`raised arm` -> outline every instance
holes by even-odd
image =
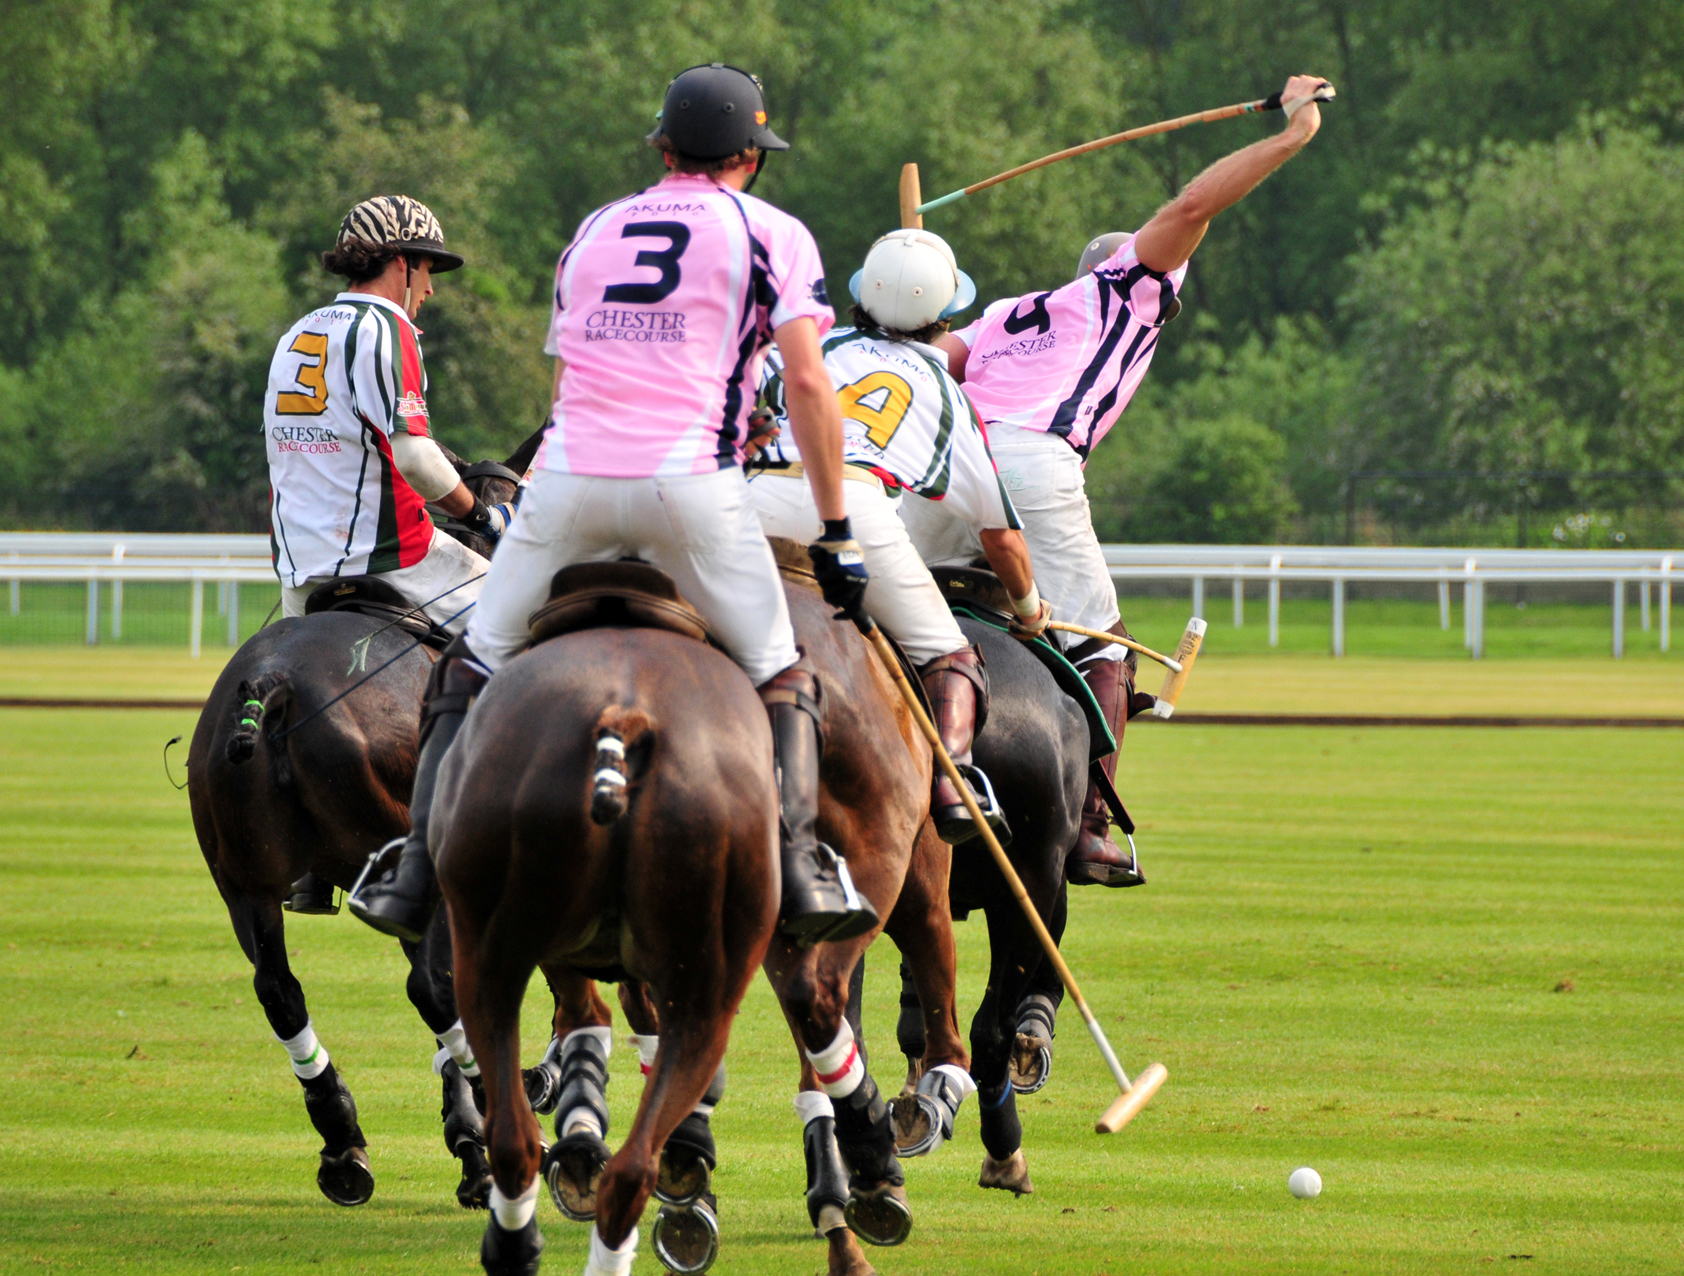
[[[1320,128],[1319,106],[1309,98],[1325,81],[1316,76],[1293,76],[1282,91],[1282,101],[1289,114],[1288,126],[1279,134],[1232,153],[1208,167],[1165,206],[1138,232],[1134,240],[1135,257],[1150,270],[1167,273],[1185,264],[1203,238],[1213,217],[1235,204],[1306,145]]]

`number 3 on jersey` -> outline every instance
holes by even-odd
[[[295,373],[295,382],[309,393],[277,392],[276,411],[278,415],[320,415],[327,409],[326,361],[329,340],[326,334],[305,331],[299,334],[288,349],[305,357]]]
[[[913,390],[905,379],[891,372],[877,371],[839,389],[837,395],[843,416],[866,426],[868,440],[878,449],[885,449],[905,418],[912,404]]]

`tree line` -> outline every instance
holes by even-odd
[[[503,454],[542,418],[550,380],[541,349],[555,259],[584,212],[659,177],[659,160],[643,143],[669,76],[696,61],[727,60],[764,78],[774,126],[793,143],[756,188],[815,230],[837,298],[874,236],[895,225],[898,168],[916,160],[929,196],[1069,144],[1141,123],[1269,93],[1291,72],[1319,71],[1340,88],[1313,146],[1212,227],[1144,390],[1088,469],[1101,532],[1135,540],[1329,539],[1347,533],[1360,490],[1366,531],[1404,538],[1457,518],[1533,513],[1538,537],[1558,512],[1648,510],[1635,538],[1675,536],[1684,443],[1684,0],[1281,0],[1264,11],[1238,0],[1030,0],[990,7],[940,0],[706,3],[638,0],[340,0],[1,0],[0,105],[0,518],[12,526],[263,530],[267,501],[260,403],[273,342],[295,317],[336,290],[317,262],[348,206],[372,192],[402,191],[431,204],[469,267],[444,279],[423,317],[434,420],[441,440],[464,457]],[[1280,125],[1266,116],[1194,128],[1060,164],[930,215],[988,299],[1062,282],[1093,233],[1136,226],[1212,159]],[[1606,525],[1579,519],[1576,544]]]

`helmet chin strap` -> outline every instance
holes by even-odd
[[[412,287],[411,279],[413,268],[411,258],[405,253],[403,259],[405,265],[406,285],[403,305],[406,314],[413,323],[415,314],[411,307]]]
[[[761,148],[758,152],[758,156],[754,172],[742,188],[743,193],[750,193],[767,162],[770,152]]]

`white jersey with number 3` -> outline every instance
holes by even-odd
[[[961,387],[947,372],[945,354],[924,344],[893,341],[859,328],[835,330],[823,343],[825,366],[836,389],[844,426],[844,462],[872,470],[891,491],[901,488],[937,502],[975,528],[1020,528],[1018,516],[998,477],[983,427]],[[762,400],[774,413],[782,432],[764,453],[770,463],[799,461],[784,402],[781,357],[769,353],[762,381]]]

